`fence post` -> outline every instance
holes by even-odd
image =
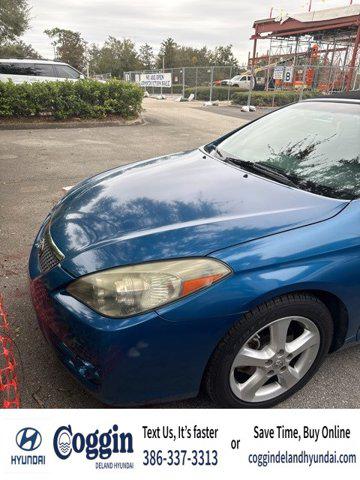
[[[306,74],[308,65],[304,65],[304,70],[302,80],[302,86],[300,91],[299,100],[298,99],[299,103],[302,99],[303,97],[303,95],[305,84]]]
[[[183,67],[182,72],[183,72],[182,76],[183,81],[182,90],[182,97],[185,98],[185,75],[186,67]]]
[[[230,101],[230,81],[229,81],[228,84],[228,101]],[[231,64],[230,69],[229,80],[230,80],[231,80],[232,76],[232,68],[233,68]]]
[[[210,97],[209,101],[212,102],[213,90],[213,84],[214,72],[214,68],[212,65],[211,69],[210,82]]]
[[[351,69],[350,74],[351,76],[352,74],[353,81],[352,90],[356,90],[356,86],[357,86],[359,66]]]
[[[199,68],[197,65],[195,72],[195,96],[194,96],[196,101],[197,100],[197,96],[198,80],[198,68]]]
[[[247,107],[250,108],[251,103],[252,87],[253,82],[252,81],[253,76],[251,73],[251,77],[248,95],[247,103]]]
[[[252,90],[255,85],[255,62],[256,52],[257,40],[255,37],[253,48],[253,53],[251,61],[250,80],[250,84],[248,96],[247,103],[248,110],[250,110]]]
[[[268,52],[268,61],[266,73],[266,79],[265,90],[268,91],[269,91],[270,73],[271,58],[270,55],[271,49],[271,45],[270,48]]]
[[[163,98],[163,85],[161,82],[161,86],[160,93],[161,98]],[[163,56],[162,61],[162,72],[164,75],[164,60],[165,56]]]

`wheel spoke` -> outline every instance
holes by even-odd
[[[300,377],[298,373],[295,368],[291,367],[289,367],[285,372],[279,375],[278,376],[278,381],[281,386],[287,389],[291,388],[292,387],[299,381]]]
[[[309,330],[305,330],[302,334],[293,341],[286,344],[286,354],[292,354],[293,358],[299,355],[310,348],[319,343],[319,335]]]
[[[270,344],[272,348],[276,351],[285,350],[285,347],[288,330],[291,320],[290,318],[284,318],[283,320],[277,321],[270,325]]]
[[[237,355],[234,360],[233,365],[234,368],[249,366],[260,367],[264,366],[266,362],[271,358],[271,353],[269,353],[269,350],[257,350],[244,346]]]
[[[251,401],[255,398],[256,393],[266,382],[268,378],[265,371],[259,368],[257,368],[253,375],[244,383],[239,385],[240,392],[241,398],[245,401]]]

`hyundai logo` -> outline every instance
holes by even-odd
[[[16,438],[16,442],[19,448],[25,451],[33,451],[37,449],[41,445],[42,439],[40,432],[36,429],[27,427],[22,429],[17,433]]]

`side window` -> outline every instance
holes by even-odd
[[[69,66],[63,65],[55,65],[56,72],[56,76],[59,78],[70,78],[74,79],[79,78],[80,74],[74,69]]]
[[[18,63],[20,64],[14,64],[15,70],[15,74],[19,75],[36,76],[35,64],[27,63],[22,64]]]
[[[247,79],[247,77],[246,76],[242,76],[240,80],[241,81],[246,81]]]
[[[23,63],[3,64],[4,63],[0,64],[0,73],[4,73],[10,75],[25,75],[32,76],[36,75],[35,68],[34,64],[28,63]]]
[[[12,68],[11,64],[5,63],[0,63],[0,74],[12,74]]]
[[[54,68],[54,66],[50,64],[35,64],[35,75],[43,77],[55,77],[56,75]]]

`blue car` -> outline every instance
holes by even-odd
[[[360,339],[360,99],[356,93],[345,98],[324,98],[301,102],[278,110],[238,129],[197,150],[170,155],[116,168],[86,180],[76,186],[57,204],[41,226],[32,249],[29,264],[31,294],[41,328],[62,362],[85,387],[104,403],[116,406],[150,403],[196,396],[204,388],[216,405],[227,407],[269,407],[281,402],[305,385],[316,372],[327,354]]]

